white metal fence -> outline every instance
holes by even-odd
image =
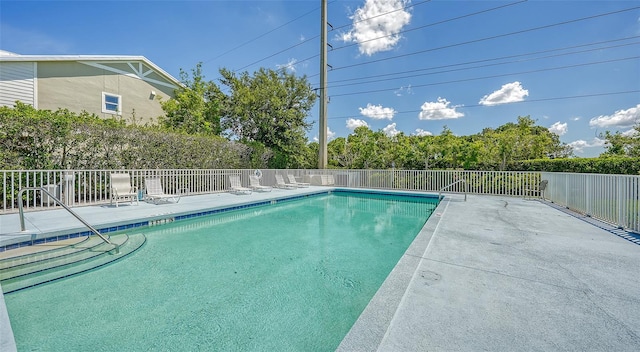
[[[572,210],[635,232],[640,233],[640,176],[624,175],[584,174],[564,173],[542,173],[542,178],[549,180],[546,197],[555,203],[566,207]]]
[[[436,192],[460,180],[466,180],[447,188],[446,192],[523,197],[530,189],[536,189],[542,178],[549,181],[545,195],[547,199],[573,210],[636,232],[640,232],[640,176],[583,174],[527,172],[475,171],[443,170],[315,170],[311,169],[287,170],[261,170],[262,185],[275,185],[275,173],[293,175],[305,182],[324,182],[328,178],[319,178],[318,175],[332,175],[334,186],[345,187]],[[70,207],[106,203],[110,201],[109,174],[115,172],[128,172],[132,178],[132,184],[137,187],[142,198],[144,190],[144,177],[160,177],[165,193],[200,194],[223,192],[230,190],[228,175],[240,175],[243,183],[247,186],[248,176],[254,174],[256,170],[240,169],[161,169],[147,170],[3,170],[0,185],[2,197],[1,213],[17,212],[20,201],[26,210],[44,209],[55,206],[43,192],[29,191],[24,193],[21,199],[17,199],[20,189],[27,187],[44,187]]]

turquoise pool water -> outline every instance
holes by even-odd
[[[334,193],[193,219],[137,230],[147,235],[147,243],[138,252],[123,260],[99,269],[52,283],[6,295],[5,300],[19,350],[79,351],[331,351],[335,349],[422,227],[436,205],[436,199],[352,193]]]

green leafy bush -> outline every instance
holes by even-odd
[[[0,167],[5,170],[16,169],[91,169],[144,168],[198,169],[217,168],[247,168],[264,166],[264,160],[269,158],[270,152],[267,148],[257,148],[215,136],[203,136],[172,132],[157,126],[138,126],[126,125],[122,120],[112,119],[102,119],[88,113],[76,114],[64,109],[53,111],[35,109],[29,105],[18,103],[15,108],[0,107]]]
[[[549,159],[529,160],[509,163],[507,169],[513,171],[535,171],[558,172],[589,173],[606,174],[623,174],[636,175],[640,174],[640,158],[636,158],[623,156],[607,156],[609,157],[589,158]]]

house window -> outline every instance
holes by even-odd
[[[105,113],[116,114],[120,115],[122,111],[122,99],[120,95],[118,95],[102,92],[102,112]]]

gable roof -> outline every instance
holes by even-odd
[[[125,75],[172,88],[183,87],[183,84],[177,79],[143,56],[99,55],[21,55],[6,51],[0,50],[0,62],[75,62],[103,69],[112,72]]]

